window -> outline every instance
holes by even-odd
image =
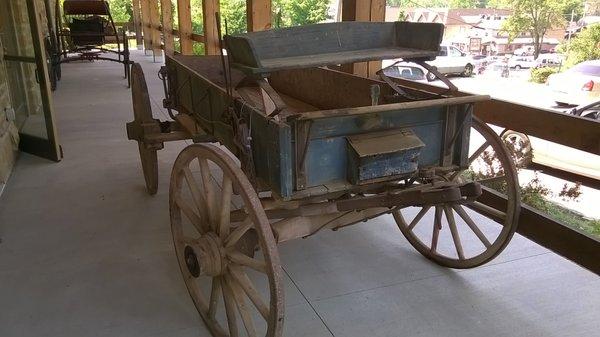
[[[462,56],[462,52],[456,48],[455,47],[451,47],[450,49],[449,47],[449,55],[453,57],[458,57]]]

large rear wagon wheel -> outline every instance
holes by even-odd
[[[520,208],[520,196],[516,169],[511,156],[500,138],[491,128],[481,121],[474,118],[470,136],[469,169],[449,173],[439,178],[444,180],[461,182],[478,181],[482,186],[498,190],[507,197],[506,207],[501,210],[492,209],[476,200],[459,203],[450,203],[421,207],[415,217],[407,221],[407,210],[397,210],[393,215],[400,229],[409,242],[422,254],[429,259],[443,266],[460,269],[471,268],[487,263],[498,255],[507,246],[517,227]]]
[[[196,144],[186,147],[179,155],[172,170],[170,190],[170,208],[171,226],[176,254],[185,283],[197,310],[213,336],[256,336],[279,337],[282,333],[284,310],[282,271],[274,237],[260,200],[247,178],[231,157],[218,147],[208,144]]]
[[[152,133],[160,133],[160,125],[158,121],[153,118],[151,105],[147,86],[144,74],[140,64],[134,63],[131,67],[131,86],[134,120],[131,124],[134,126],[142,166],[147,192],[152,195],[156,194],[158,186],[158,169],[157,150],[162,148],[162,144],[149,144],[144,141],[145,136]]]

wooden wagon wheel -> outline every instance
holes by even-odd
[[[520,208],[520,196],[517,175],[514,163],[503,142],[491,128],[474,117],[470,138],[469,168],[463,171],[453,172],[441,177],[445,180],[465,182],[470,181],[478,181],[484,186],[499,190],[509,198],[504,208],[500,212],[476,201],[424,206],[410,222],[406,221],[402,211],[398,210],[393,215],[401,231],[412,245],[426,257],[441,265],[453,268],[472,268],[483,264],[493,259],[504,249],[512,237],[517,227]],[[489,225],[493,221],[499,222],[502,226]],[[478,214],[469,209],[478,210]],[[488,214],[488,218],[481,214]]]
[[[240,336],[240,330],[245,330],[247,336],[279,337],[282,333],[284,310],[282,271],[273,234],[259,198],[247,178],[231,157],[215,145],[205,144],[195,144],[187,147],[179,154],[172,171],[170,189],[170,208],[171,226],[176,253],[186,286],[197,309],[208,328],[214,336]],[[245,215],[242,219],[229,217],[232,211]]]
[[[160,125],[158,121],[153,119],[151,105],[144,73],[139,63],[134,63],[131,68],[131,87],[134,117],[134,121],[128,124],[128,135],[130,139],[134,139],[138,141],[138,145],[142,168],[148,193],[152,195],[157,192],[158,182],[158,170],[157,151],[163,147],[162,143],[154,144],[150,144],[145,141],[145,136],[155,133],[160,133]]]

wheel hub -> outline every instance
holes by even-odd
[[[219,238],[213,233],[205,234],[192,245],[187,245],[184,249],[184,257],[187,268],[191,275],[195,277],[202,275],[214,277],[223,274],[226,267],[226,262],[224,249]]]

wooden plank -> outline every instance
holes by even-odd
[[[270,29],[272,25],[271,21],[272,13],[271,4],[271,0],[246,0],[247,18],[247,32],[260,31]]]
[[[151,48],[154,54],[160,54],[161,48],[160,49],[161,44],[160,31],[159,32],[160,17],[158,5],[158,0],[149,0],[149,8],[150,30],[151,37],[150,40],[151,44]]]
[[[497,99],[493,99],[487,102],[480,102],[475,105],[474,110],[475,115],[486,122],[520,132],[535,137],[547,140],[593,154],[600,155],[600,121],[593,120],[547,109],[529,106]],[[393,78],[393,81],[403,86],[432,93],[446,93],[448,89],[423,83]],[[466,96],[472,94],[464,92],[455,92],[452,96]]]
[[[143,34],[144,50],[148,50],[152,49],[151,46],[151,30],[149,26],[150,24],[150,15],[149,0],[140,0],[141,16],[141,20],[140,22]]]
[[[220,11],[219,0],[203,0],[203,17],[205,45],[205,55],[220,55],[219,39],[216,21],[216,13]]]
[[[134,29],[136,37],[136,44],[138,48],[139,49],[143,48],[142,31],[141,17],[140,8],[140,0],[132,0],[132,7],[133,17]]]
[[[165,53],[174,54],[174,45],[173,26],[172,19],[173,21],[172,12],[172,4],[171,0],[161,0],[162,27],[162,31],[164,38],[164,49]]]
[[[600,242],[595,238],[590,235],[576,229],[570,227],[563,223],[549,218],[545,215],[534,209],[526,205],[522,205],[517,232],[540,245],[558,254],[599,275],[600,275]],[[484,188],[484,194],[477,200],[496,209],[506,209],[506,198],[494,191]]]
[[[178,20],[180,43],[180,50],[181,54],[186,55],[193,55],[193,43],[191,38],[192,32],[191,8],[190,4],[190,0],[177,0],[178,16]]]

